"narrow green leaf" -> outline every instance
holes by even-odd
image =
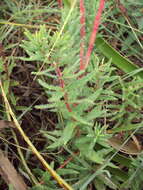
[[[55,104],[46,104],[42,105],[36,105],[35,108],[38,109],[48,109],[56,107],[55,106]]]
[[[59,140],[58,140],[47,147],[47,149],[55,149],[60,147],[61,145],[62,147],[62,142],[60,138]]]
[[[97,177],[94,181],[94,185],[96,188],[96,190],[102,190],[100,189],[105,190],[106,190],[106,187],[104,183],[103,184],[103,180],[101,180],[98,178]]]
[[[92,126],[92,123],[91,123],[87,121],[85,120],[87,119],[84,119],[76,113],[72,112],[71,113],[71,117],[82,124]]]
[[[99,107],[96,107],[88,113],[87,113],[85,118],[86,118],[87,121],[90,121],[99,117],[102,117],[105,113],[106,112],[101,110],[101,106],[97,106]]]
[[[128,167],[129,167],[132,161],[131,160],[129,157],[125,157],[124,155],[120,155],[119,153],[115,155],[113,159],[113,160],[121,165]],[[111,155],[112,157],[113,152]]]
[[[59,175],[64,175],[75,174],[79,174],[79,172],[73,169],[67,169],[61,168],[63,169],[58,169],[57,171]]]
[[[40,79],[38,79],[39,84],[45,88],[51,90],[57,90],[55,91],[60,90],[61,90],[61,87],[52,85],[49,85],[49,84],[45,82]]]
[[[103,160],[104,161],[103,157],[98,154],[98,152],[93,151],[89,151],[91,152],[87,154],[86,157],[92,161],[99,164],[103,164]]]
[[[143,127],[142,124],[142,123],[138,124],[130,124],[119,127],[120,128],[115,128],[111,130],[111,133],[115,133],[119,132],[132,130],[136,130],[142,127]]]
[[[68,144],[67,143],[71,138],[76,125],[77,124],[73,122],[69,122],[66,126],[64,130],[63,131],[63,135],[62,133],[61,139],[64,145]]]
[[[109,171],[120,180],[124,182],[124,181],[128,180],[129,177],[127,172],[124,171],[120,169],[118,169],[107,167],[108,172]]]
[[[54,93],[53,93],[52,97],[47,100],[50,102],[55,102],[60,101],[60,99],[64,96],[64,92],[61,91],[61,92],[56,93],[58,92]]]
[[[104,185],[105,184],[112,189],[116,190],[117,188],[116,184],[114,183],[113,183],[112,179],[111,179],[105,175],[101,174],[101,176],[99,176],[99,178],[103,183],[104,181]]]

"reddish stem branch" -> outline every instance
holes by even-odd
[[[56,68],[56,73],[58,77],[60,86],[63,90],[65,86],[64,80],[62,78],[62,73],[60,69],[57,65],[57,63],[53,63]]]
[[[53,63],[53,65],[54,65],[56,69],[55,68],[56,72],[56,73],[58,77],[60,86],[64,91],[65,85],[64,80],[62,78],[62,73],[60,69],[57,65],[57,63]],[[64,97],[66,107],[69,112],[72,112],[72,110],[69,103],[68,102],[68,94],[66,93],[65,92]]]
[[[58,169],[61,169],[65,167],[68,163],[74,159],[74,157],[72,156],[70,157],[65,161],[64,162]],[[80,152],[75,152],[74,155],[78,155],[79,153]]]
[[[85,29],[85,11],[84,0],[80,0],[80,22],[81,26],[80,31],[81,40],[80,49],[80,69],[81,71],[84,66],[84,55],[85,41],[86,30]]]
[[[126,14],[127,12],[127,11],[123,4],[119,1],[121,0],[116,0],[116,3],[122,14],[124,15],[128,15]]]
[[[59,8],[62,8],[63,7],[62,0],[57,0]]]
[[[85,70],[87,67],[89,63],[92,51],[94,46],[94,41],[95,43],[96,36],[99,26],[102,14],[102,12],[104,8],[105,0],[100,0],[100,2],[98,10],[94,20],[93,29],[90,37],[89,44],[86,54],[84,68],[83,66],[82,70]]]
[[[69,112],[72,112],[72,110],[68,101],[68,95],[69,94],[65,93],[64,98],[66,107]]]

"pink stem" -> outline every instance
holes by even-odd
[[[81,38],[80,51],[80,69],[81,71],[84,66],[84,54],[85,40],[86,31],[85,28],[85,11],[84,0],[80,0],[80,22],[81,26],[80,33]]]
[[[90,37],[89,44],[86,54],[85,60],[85,64],[83,68],[81,69],[84,70],[87,68],[87,67],[89,63],[92,51],[94,46],[94,41],[95,43],[96,36],[99,26],[102,14],[102,12],[104,8],[105,0],[100,0],[100,2],[98,10],[96,15],[94,21],[93,29]]]

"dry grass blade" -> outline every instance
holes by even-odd
[[[3,88],[2,82],[0,80],[0,85],[2,93],[3,98],[6,106],[8,108],[7,112],[8,111],[16,127],[22,136],[25,141],[28,145],[32,151],[40,161],[47,170],[51,175],[58,183],[58,184],[66,190],[73,190],[73,188],[60,177],[50,166],[45,160],[43,157],[38,151],[26,135],[18,122],[13,112],[6,96]]]
[[[110,145],[117,150],[126,154],[133,155],[137,155],[141,153],[142,151],[143,150],[139,150],[137,146],[134,142],[135,141],[130,140],[125,143],[125,140],[122,139],[117,137],[113,137],[108,140],[109,145]]]
[[[5,21],[1,21],[0,24],[1,25],[8,25],[18,27],[31,28],[38,29],[41,27],[39,25],[35,25],[25,24],[17,23]],[[46,28],[49,28],[54,30],[58,28],[54,26],[50,26],[46,25]]]
[[[27,190],[28,188],[24,181],[23,180],[17,172],[13,166],[10,162],[8,158],[4,155],[2,151],[0,149],[0,172],[1,176],[8,185],[11,184],[13,186],[14,190]]]
[[[5,128],[10,127],[15,128],[15,126],[13,122],[4,120],[0,120],[0,130],[1,130]]]

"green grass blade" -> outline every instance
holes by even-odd
[[[110,132],[110,129],[109,132],[113,134],[114,133],[123,132],[124,131],[137,130],[141,128],[142,128],[142,123],[138,123],[140,124],[130,124],[122,126],[117,128],[113,128]]]
[[[112,63],[116,65],[119,68],[126,73],[132,72],[138,69],[139,69],[139,67],[126,58],[124,57],[117,51],[111,46],[108,44],[109,43],[102,38],[100,37],[96,39],[96,45],[97,49],[99,49],[102,53],[106,57],[109,59],[112,59]],[[143,71],[139,72],[135,75],[142,77],[140,78],[143,78]]]

